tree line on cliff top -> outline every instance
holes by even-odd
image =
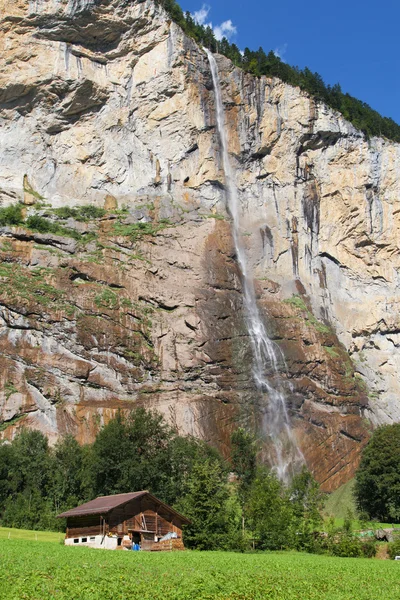
[[[235,44],[231,43],[225,38],[218,42],[211,27],[198,24],[189,12],[184,13],[175,0],[156,0],[182,29],[199,44],[207,48],[213,52],[217,52],[226,56],[237,66],[257,77],[263,76],[276,77],[293,86],[297,86],[311,95],[317,100],[326,104],[339,112],[358,129],[362,131],[368,138],[372,136],[382,136],[396,142],[400,142],[400,126],[393,119],[382,116],[368,105],[347,93],[342,92],[340,84],[330,85],[324,82],[322,76],[308,68],[301,69],[296,66],[291,66],[284,62],[271,50],[267,55],[262,47],[255,51],[245,48],[243,54]]]
[[[288,485],[282,484],[272,472],[258,461],[259,443],[251,433],[239,427],[231,436],[231,456],[226,461],[216,449],[199,440],[179,435],[159,414],[139,407],[126,415],[119,413],[100,429],[93,443],[81,446],[70,434],[59,440],[53,448],[49,446],[47,438],[41,432],[22,429],[12,441],[0,444],[0,525],[33,529],[62,530],[65,526],[63,520],[56,519],[57,514],[95,497],[147,489],[190,519],[191,523],[184,531],[185,544],[189,547],[204,550],[228,549],[242,551],[251,549],[268,550],[292,549],[346,556],[373,556],[375,549],[374,542],[364,543],[352,534],[350,520],[340,531],[331,523],[323,523],[322,511],[324,498],[317,484],[306,469],[296,475]],[[396,496],[395,492],[389,497],[388,506],[392,506]]]

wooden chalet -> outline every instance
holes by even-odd
[[[147,491],[134,492],[100,497],[60,514],[57,518],[67,518],[65,545],[84,545],[98,548],[115,549],[121,547],[131,548],[132,544],[140,544],[142,550],[154,550],[176,548],[183,548],[182,537],[182,526],[190,521]]]

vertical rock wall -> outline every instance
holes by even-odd
[[[99,426],[119,408],[143,405],[161,410],[183,431],[209,439],[227,452],[230,431],[241,421],[257,428],[261,407],[252,379],[250,346],[243,320],[241,284],[232,247],[214,113],[214,94],[206,55],[152,2],[36,0],[0,2],[0,197],[3,206],[22,201],[30,214],[46,214],[55,220],[51,208],[92,204],[108,208],[106,217],[84,224],[73,219],[67,225],[81,233],[77,240],[8,228],[1,229],[0,343],[2,352],[0,402],[5,437],[24,424],[44,430],[54,439],[64,431],[72,431],[82,442],[91,440]],[[306,460],[326,489],[332,489],[351,476],[372,424],[398,420],[399,323],[398,318],[399,146],[379,139],[367,140],[337,113],[278,80],[256,79],[233,67],[224,57],[218,57],[227,119],[230,150],[241,199],[242,236],[254,273],[258,298],[272,336],[282,348],[287,361],[286,386],[292,421]],[[138,237],[137,223],[145,225]]]

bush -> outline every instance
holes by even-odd
[[[352,532],[352,522],[350,518],[352,512],[349,512],[345,520],[344,525],[342,530],[335,529],[333,517],[328,524],[328,533],[325,537],[321,536],[317,537],[314,544],[314,548],[309,551],[319,553],[325,553],[333,556],[342,557],[360,557],[371,558],[375,556],[377,548],[377,544],[375,538],[361,539]]]
[[[7,207],[0,208],[0,226],[13,225],[19,225],[23,222],[22,209],[21,205],[17,204],[14,204]]]
[[[47,219],[40,216],[34,215],[29,217],[26,221],[26,226],[30,229],[42,233],[56,233],[57,226],[53,223]]]
[[[288,491],[274,474],[264,469],[260,468],[250,490],[247,503],[247,514],[250,527],[256,542],[257,549],[266,550],[281,550],[293,547],[295,534],[293,530],[294,518],[291,499]]]
[[[106,213],[105,209],[92,205],[86,205],[81,207],[77,208],[77,210],[80,214],[78,215],[77,220],[84,220],[102,218]]]
[[[206,459],[194,465],[187,482],[187,493],[177,504],[178,510],[184,514],[190,519],[191,523],[185,527],[183,536],[185,543],[188,547],[203,550],[231,549],[238,542],[239,523],[234,519],[235,506],[230,505],[230,495],[226,480],[226,474],[219,460]]]
[[[66,206],[60,208],[52,209],[52,212],[56,215],[61,219],[75,218],[76,216],[76,210],[77,209]]]
[[[366,558],[371,558],[375,557],[377,550],[377,544],[376,540],[372,539],[370,540],[361,542],[361,547],[363,556]]]
[[[105,209],[92,205],[86,205],[78,207],[65,207],[57,208],[52,211],[55,215],[61,219],[73,218],[77,220],[82,222],[94,219],[102,218],[106,213]]]
[[[395,541],[388,544],[388,552],[389,556],[393,561],[396,556],[400,556],[400,540]]]
[[[47,219],[47,218],[36,215],[32,215],[27,219],[25,224],[27,228],[40,233],[52,233],[56,235],[64,236],[73,238],[77,240],[81,239],[81,235],[76,231],[70,228],[64,227]]]
[[[342,557],[360,557],[363,555],[362,546],[361,542],[356,538],[351,535],[345,534],[339,536],[339,539],[330,544],[330,552],[333,556]]]

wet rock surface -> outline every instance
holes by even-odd
[[[53,440],[64,433],[72,433],[83,443],[91,441],[101,425],[120,409],[144,406],[161,411],[181,431],[207,439],[227,452],[231,430],[239,423],[245,423],[262,434],[263,399],[259,397],[252,378],[252,353],[243,316],[241,283],[233,253],[230,226],[227,221],[210,218],[174,226],[164,223],[161,230],[133,236],[115,234],[123,226],[107,218],[98,221],[95,241],[77,242],[74,254],[47,245],[35,243],[34,235],[19,228],[0,237],[0,331],[1,413],[5,428],[2,436],[10,438],[22,425],[41,429]],[[357,456],[368,437],[368,431],[359,416],[367,400],[348,355],[331,329],[315,319],[304,300],[298,295],[283,301],[278,286],[260,281],[259,300],[274,327],[272,335],[283,351],[287,361],[287,373],[283,370],[291,416],[306,458],[318,478],[333,487],[351,474]]]
[[[242,421],[262,430],[262,407],[252,380],[251,351],[244,321],[240,280],[230,233],[210,71],[206,55],[151,1],[126,3],[118,0],[96,2],[0,0],[0,201],[3,206],[20,201],[29,215],[43,212],[42,204],[57,208],[91,204],[108,209],[104,219],[62,222],[78,234],[73,237],[6,226],[0,230],[1,272],[0,301],[0,409],[6,438],[24,424],[44,430],[52,439],[69,430],[82,442],[91,440],[100,425],[118,409],[140,404],[163,411],[181,430],[208,439],[226,451],[231,429]],[[225,57],[217,57],[227,120],[230,156],[235,169],[241,205],[241,234],[255,278],[258,300],[270,333],[285,355],[287,371],[282,367],[293,426],[307,462],[328,491],[351,477],[372,425],[400,419],[399,388],[399,182],[400,146],[377,138],[367,140],[340,116],[300,91],[274,79],[256,79],[237,70]]]

